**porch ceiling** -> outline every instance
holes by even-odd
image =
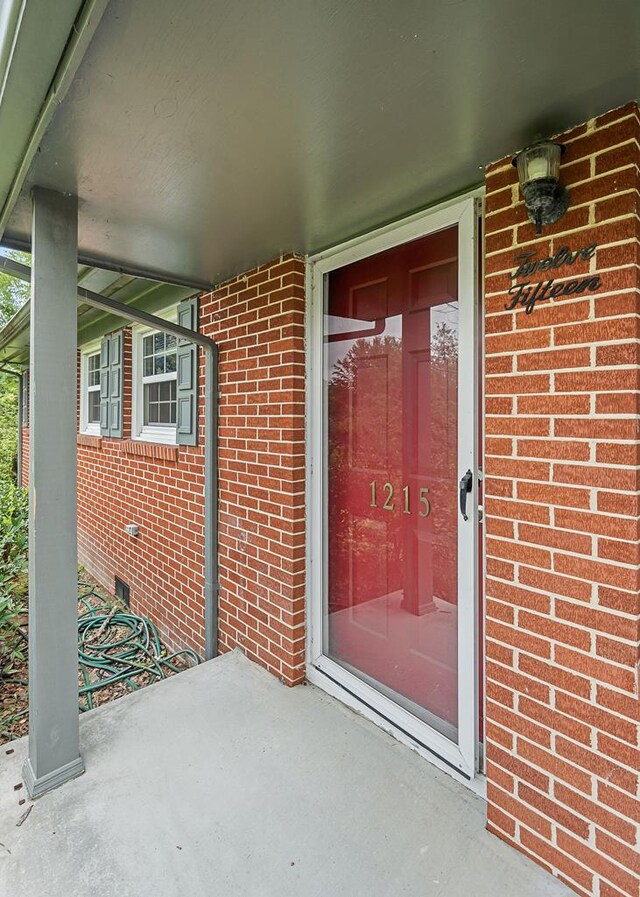
[[[30,230],[29,188],[34,184],[78,193],[80,200],[80,252],[94,260],[107,259],[163,276],[214,282],[287,251],[311,252],[479,183],[483,165],[521,147],[535,135],[556,132],[640,95],[640,5],[636,0],[516,3],[511,0],[405,0],[401,3],[373,3],[368,0],[282,0],[278,2],[215,0],[111,0],[65,98],[49,125],[9,221],[5,236],[16,243],[28,243]]]

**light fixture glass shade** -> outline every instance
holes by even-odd
[[[542,227],[556,222],[567,210],[569,203],[568,191],[559,183],[560,169],[560,159],[565,147],[550,140],[542,140],[525,148],[513,158],[512,163],[517,169],[521,189],[529,218],[535,225],[537,235],[542,234]]]
[[[561,153],[564,147],[551,141],[542,141],[526,148],[519,153],[514,160],[517,168],[519,181],[522,187],[540,179],[552,179],[557,182],[559,178]]]

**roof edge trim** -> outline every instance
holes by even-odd
[[[20,163],[14,177],[4,205],[0,214],[0,238],[4,232],[7,224],[25,180],[32,161],[37,151],[44,133],[50,122],[56,109],[62,102],[106,8],[110,0],[85,0],[79,13],[45,99],[34,124]]]
[[[5,90],[18,35],[23,16],[26,0],[6,0],[6,4],[0,11],[0,104]]]
[[[78,264],[114,272],[136,278],[192,289],[196,292],[209,292],[213,287],[212,283],[189,278],[180,278],[164,272],[137,268],[133,266],[123,265],[113,260],[100,257],[91,256],[78,252]],[[29,241],[18,240],[11,238],[1,239],[0,245],[13,250],[30,253],[31,245]]]

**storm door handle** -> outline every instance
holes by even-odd
[[[460,511],[465,521],[468,521],[468,516],[466,512],[467,495],[472,491],[473,483],[473,475],[471,470],[468,470],[462,477],[459,484],[459,497]]]

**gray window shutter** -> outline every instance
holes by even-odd
[[[122,438],[122,400],[123,386],[122,382],[123,364],[123,334],[121,330],[110,337],[109,360],[109,436]]]
[[[123,337],[122,330],[102,339],[100,351],[100,429],[101,435],[115,437],[122,437],[122,380],[123,358]]]
[[[109,436],[109,357],[110,341],[107,336],[101,340],[100,353],[100,429],[101,435]]]
[[[198,382],[198,355],[197,346],[188,340],[178,339],[176,365],[177,377],[176,440],[178,445],[197,445],[198,437],[198,411],[197,404]],[[198,298],[194,297],[179,304],[178,309],[178,325],[193,330],[198,330]]]

